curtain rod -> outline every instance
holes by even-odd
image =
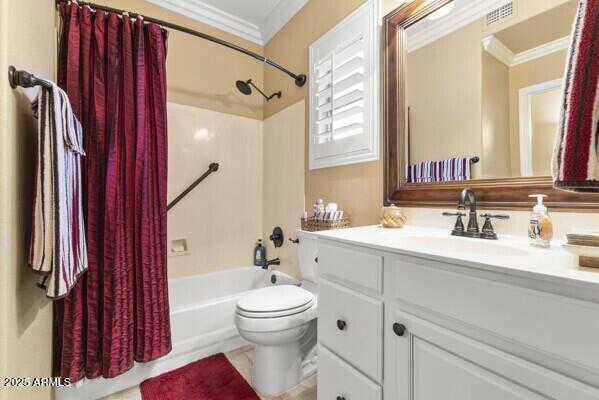
[[[75,3],[81,6],[87,6],[93,9],[120,14],[126,13],[133,18],[141,17],[148,22],[195,36],[229,48],[254,58],[271,66],[278,69],[293,78],[297,86],[302,87],[305,83],[307,78],[305,74],[301,74],[297,75],[277,63],[249,50],[213,36],[179,25],[167,21],[145,16],[141,14],[88,2],[80,1],[76,1]],[[68,0],[56,0],[56,5],[69,2]]]

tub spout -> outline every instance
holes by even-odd
[[[263,264],[262,268],[267,270],[270,265],[280,265],[280,259],[278,258],[274,258],[276,259],[268,260]]]

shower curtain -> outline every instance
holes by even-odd
[[[94,12],[76,4],[64,4],[60,6],[61,28],[59,51],[58,84],[68,93],[75,113],[83,125],[86,156],[84,160],[84,208],[88,248],[89,270],[67,297],[55,303],[55,366],[57,374],[75,381],[85,378],[113,377],[130,369],[135,361],[148,362],[168,353],[171,348],[166,262],[166,189],[167,173],[166,52],[167,32],[157,25],[98,10]]]

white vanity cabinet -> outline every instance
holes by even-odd
[[[318,239],[318,265],[320,277],[318,330],[319,346],[318,400],[501,400],[534,399],[599,400],[599,293],[535,279],[476,268],[469,264],[404,254],[385,247],[375,248],[328,237]]]
[[[388,359],[388,370],[385,376],[385,399],[406,400],[410,399],[427,400],[477,400],[574,399],[581,400],[599,399],[599,394],[597,390],[565,376],[492,347],[406,313],[393,309],[390,313],[394,320],[401,321],[406,326],[404,336],[389,335],[385,354]]]

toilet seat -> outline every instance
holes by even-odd
[[[275,311],[263,312],[249,311],[237,308],[237,314],[244,317],[249,318],[265,319],[268,318],[277,318],[289,316],[300,313],[308,309],[313,306],[314,300],[311,301],[300,307],[283,310]]]
[[[308,323],[317,318],[318,306],[318,302],[316,298],[310,307],[300,312],[291,315],[269,318],[262,318],[246,317],[240,314],[240,310],[237,308],[235,315],[235,324],[240,331],[257,332],[274,332],[282,330],[294,328]]]
[[[280,285],[254,290],[239,299],[237,306],[237,314],[246,318],[276,318],[285,317],[300,313],[307,310],[313,306],[315,301],[314,295],[308,291],[297,286],[289,285]]]

